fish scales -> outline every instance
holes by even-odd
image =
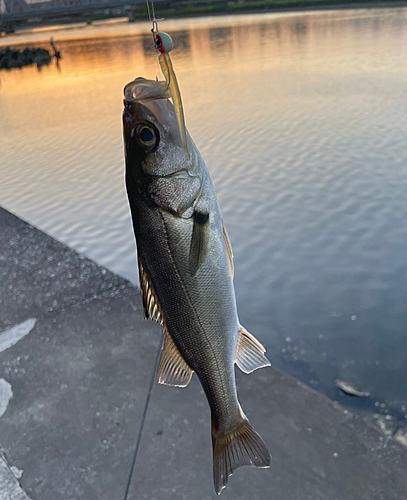
[[[238,420],[240,415],[235,386],[234,365],[234,353],[236,349],[238,328],[233,287],[228,272],[228,266],[223,252],[222,257],[215,261],[215,266],[203,266],[194,277],[189,277],[189,247],[178,243],[191,240],[193,222],[189,220],[178,219],[157,208],[139,207],[136,219],[138,223],[135,229],[139,237],[137,241],[137,250],[146,271],[153,283],[169,332],[187,363],[198,375],[211,405],[217,409],[219,420],[226,413],[225,423],[231,424],[230,416],[232,412]],[[210,251],[215,251],[223,244],[221,229],[211,231]],[[211,383],[207,383],[211,373],[213,377]],[[224,395],[220,398],[216,397],[219,393]]]
[[[138,79],[130,86],[133,94],[126,100],[123,117],[126,165],[126,184],[136,239],[140,270],[140,280],[146,316],[158,317],[164,327],[165,338],[157,377],[162,384],[187,386],[193,371],[197,374],[207,397],[212,418],[213,468],[216,493],[220,493],[235,469],[243,465],[270,466],[270,456],[265,444],[249,423],[241,408],[237,397],[234,362],[246,373],[269,364],[263,346],[239,324],[233,282],[230,250],[214,188],[204,162],[188,133],[189,158],[185,157],[177,128],[176,115],[170,102],[165,98],[154,100],[148,98],[148,85],[151,85],[152,95],[157,96],[157,83]],[[137,89],[138,80],[143,87],[140,93]],[[143,99],[138,100],[133,96],[143,94]]]

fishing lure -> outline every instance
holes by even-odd
[[[169,88],[174,107],[180,133],[181,141],[187,161],[190,158],[187,141],[184,113],[180,91],[169,53],[173,48],[173,42],[171,36],[164,32],[159,31],[155,32],[153,27],[153,34],[155,43],[155,47],[160,54],[159,59],[160,66]]]

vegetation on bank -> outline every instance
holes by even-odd
[[[5,69],[20,68],[24,66],[36,64],[38,68],[51,62],[52,57],[48,50],[41,48],[32,48],[26,47],[23,51],[13,48],[8,47],[0,50],[0,70]]]
[[[406,5],[406,0],[229,0],[156,0],[155,9],[156,18],[176,18],[250,12],[282,11],[287,10],[300,11],[304,9],[342,8],[361,6],[402,6]],[[129,16],[131,21],[137,21],[148,20],[146,5],[140,4],[139,8],[125,8],[103,9],[88,13],[73,13],[66,16],[62,15],[37,20],[34,24],[31,20],[19,20],[11,22],[9,29],[3,27],[3,31],[11,33],[16,29],[26,28],[28,26],[42,26],[86,21],[90,24],[94,21]],[[0,37],[2,30],[2,26],[0,21]]]
[[[394,4],[395,2],[391,0],[351,0],[253,0],[251,1],[240,0],[236,1],[221,1],[212,3],[204,2],[185,3],[181,2],[177,3],[168,2],[166,9],[159,3],[156,4],[155,12],[157,18],[163,17],[169,18],[227,13],[231,14],[240,12],[295,9],[330,6],[345,6],[355,4],[381,4],[385,3]],[[148,19],[146,8],[133,10],[133,16],[134,20]]]

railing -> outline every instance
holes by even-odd
[[[74,13],[102,9],[136,5],[137,4],[144,4],[146,0],[133,0],[129,1],[123,0],[47,0],[43,1],[39,0],[31,0],[27,2],[24,0],[0,0],[0,21],[11,20],[24,19],[37,16],[42,16]]]

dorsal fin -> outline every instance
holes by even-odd
[[[223,222],[222,221],[223,233],[223,238],[225,246],[226,253],[228,261],[229,269],[229,273],[232,278],[234,277],[234,264],[233,260],[234,258],[232,248],[228,234],[225,226]]]
[[[240,326],[238,342],[236,353],[236,359],[235,361],[239,368],[245,373],[250,373],[257,369],[268,366],[271,366],[271,364],[264,354],[266,350],[260,342],[243,327]]]
[[[143,267],[140,257],[138,260],[141,292],[145,316],[146,319],[151,318],[164,326],[164,340],[158,368],[157,373],[157,377],[158,383],[171,386],[182,387],[186,387],[191,379],[193,372],[183,358],[171,337],[166,327],[163,314],[151,282]]]
[[[180,353],[166,328],[164,326],[164,340],[161,354],[157,374],[158,383],[165,385],[180,387],[186,387],[190,381],[193,373],[193,371],[188,365]]]
[[[140,258],[138,258],[138,262],[140,282],[140,286],[144,311],[145,318],[148,319],[150,318],[155,321],[163,325],[164,323],[162,314],[161,309],[156,296],[152,285],[144,269]]]
[[[208,248],[209,236],[209,214],[195,211],[193,218],[194,222],[189,257],[189,266],[191,275],[195,275],[206,256]]]

